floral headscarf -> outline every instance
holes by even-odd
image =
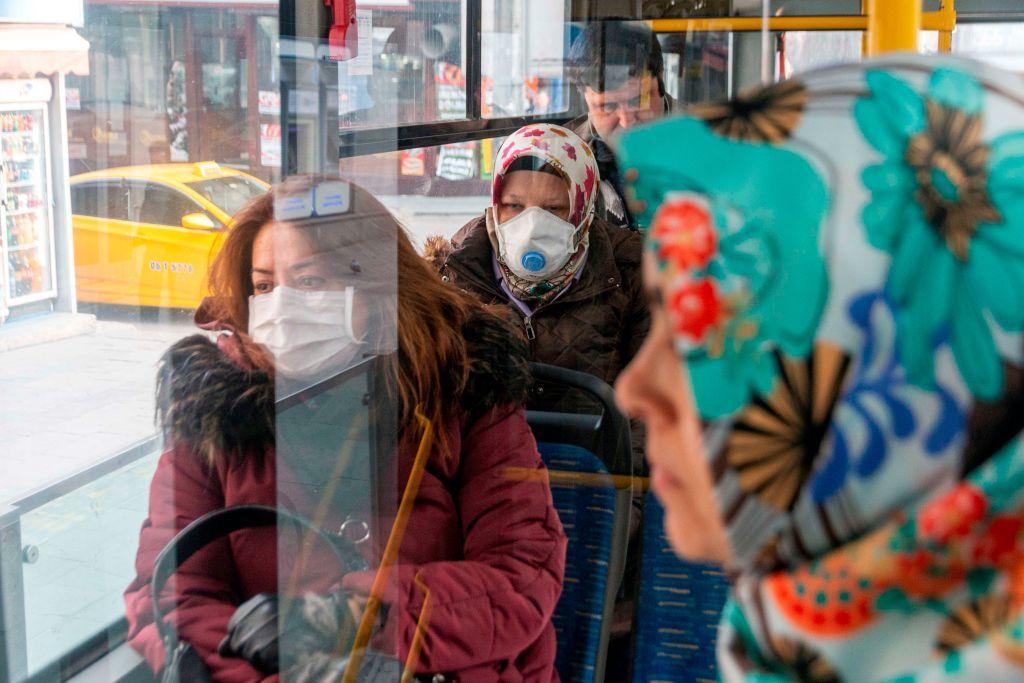
[[[620,152],[634,204],[659,270],[680,355],[685,357],[699,413],[709,422],[705,441],[719,505],[739,571],[719,636],[720,671],[726,681],[765,675],[810,680],[1018,680],[1024,676],[1024,450],[1015,409],[1024,385],[1024,93],[1019,77],[961,59],[905,56],[828,69],[744,96],[744,102],[709,107],[623,135]]]
[[[487,212],[488,230],[492,235],[497,226],[496,213],[500,201],[504,176],[515,161],[524,157],[533,157],[557,170],[565,182],[569,198],[569,222],[578,229],[574,239],[575,252],[558,272],[539,282],[522,279],[512,272],[502,260],[495,245],[495,252],[503,276],[517,298],[524,301],[545,301],[554,298],[571,282],[583,264],[589,244],[589,229],[593,216],[600,179],[595,158],[590,146],[572,131],[554,124],[534,124],[523,127],[507,138],[498,150],[492,187],[492,208]]]

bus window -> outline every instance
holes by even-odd
[[[373,127],[463,119],[466,115],[466,79],[464,71],[464,32],[465,0],[460,2],[418,3],[398,3],[401,7],[377,7],[356,9],[359,37],[359,54],[353,60],[338,63],[338,113],[341,128]]]
[[[566,22],[571,10],[570,2],[560,0],[542,3],[519,0],[512,2],[485,0],[482,4],[481,68],[482,74],[481,107],[484,117],[498,117],[565,112],[569,107],[569,85],[565,66],[572,40],[579,28]]]

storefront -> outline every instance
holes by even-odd
[[[0,1],[0,229],[0,322],[40,313],[75,311],[75,302],[71,223],[68,196],[68,154],[64,82],[66,74],[88,74],[88,44],[70,25],[81,21],[81,3],[47,2],[44,12],[23,7],[27,3]]]
[[[162,163],[212,161],[240,169],[267,180],[273,180],[280,164],[277,39],[277,0],[188,0],[169,2],[146,0],[86,0],[82,33],[90,44],[91,76],[68,79],[71,170],[73,174],[115,167]]]

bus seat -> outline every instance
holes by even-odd
[[[727,598],[729,586],[724,574],[717,565],[692,563],[680,560],[669,545],[664,529],[664,510],[653,494],[647,493],[644,504],[644,524],[642,542],[641,574],[637,610],[632,682],[660,681],[674,683],[709,682],[718,681],[715,647],[719,618]]]
[[[624,572],[631,498],[631,457],[628,420],[615,408],[613,392],[607,384],[588,374],[540,364],[530,364],[534,380],[586,392],[601,406],[602,415],[590,415],[528,411],[527,418],[538,442],[538,449],[549,472],[554,503],[568,538],[568,544],[563,592],[552,619],[557,633],[558,646],[556,665],[561,679],[567,683],[599,683],[603,682],[616,593]]]
[[[569,541],[567,551],[562,595],[552,619],[557,635],[558,644],[556,664],[561,679],[567,683],[597,682],[598,665],[607,649],[607,634],[603,633],[602,626],[610,615],[606,599],[615,523],[615,490],[604,464],[591,452],[580,447],[562,443],[542,443],[537,446],[549,471],[596,474],[598,479],[585,485],[552,482],[554,504]]]

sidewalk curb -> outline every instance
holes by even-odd
[[[95,316],[87,314],[56,313],[22,321],[10,322],[0,326],[0,353],[26,347],[82,335],[94,334],[97,326]]]

